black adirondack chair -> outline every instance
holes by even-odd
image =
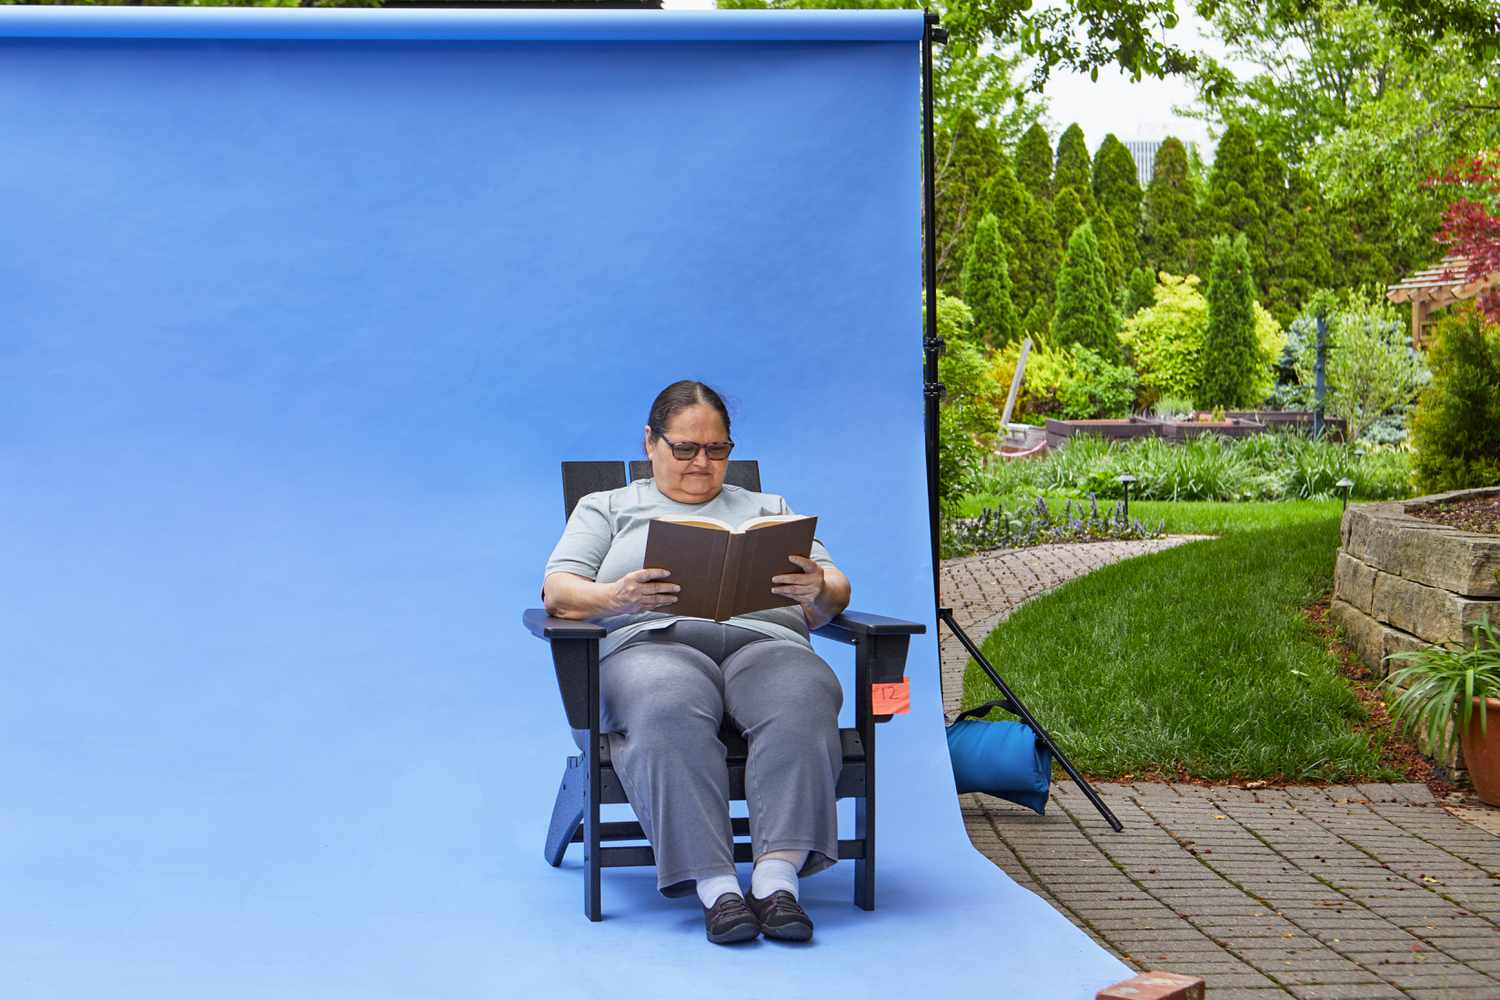
[[[607,630],[591,622],[551,618],[542,608],[524,611],[523,622],[533,634],[549,643],[566,719],[582,745],[582,753],[568,757],[547,833],[544,852],[548,864],[559,867],[570,843],[583,844],[585,914],[591,922],[601,920],[601,869],[656,864],[651,846],[603,846],[605,842],[646,840],[639,822],[600,822],[600,804],[628,802],[611,763],[608,741],[600,731],[599,644]],[[867,911],[875,907],[875,725],[892,717],[872,714],[871,684],[899,682],[903,678],[910,635],[925,633],[923,624],[847,610],[815,633],[855,647],[855,727],[840,729],[845,763],[837,784],[838,798],[855,798],[855,837],[838,841],[839,859],[855,861],[854,903]],[[627,484],[625,462],[562,462],[565,519],[586,493],[618,488]],[[728,751],[731,799],[743,801],[747,743],[727,722],[719,734]],[[725,477],[728,483],[759,492],[760,478],[757,461],[731,461]],[[732,819],[735,861],[751,861],[751,843],[737,839],[749,835],[748,819]],[[650,477],[649,462],[630,462],[631,479]]]

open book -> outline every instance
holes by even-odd
[[[771,592],[772,576],[801,572],[801,568],[787,558],[791,555],[810,556],[817,517],[791,514],[762,516],[747,520],[736,529],[715,518],[689,515],[654,517],[649,526],[643,567],[668,569],[672,575],[667,580],[681,586],[676,602],[662,609],[668,613],[723,621],[734,616],[775,607],[796,605],[796,601]]]

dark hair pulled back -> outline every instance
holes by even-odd
[[[727,407],[719,393],[704,383],[694,380],[680,380],[669,385],[658,394],[649,409],[648,422],[653,440],[661,438],[672,419],[679,413],[695,405],[708,405],[717,411],[722,419],[728,436],[731,422]]]

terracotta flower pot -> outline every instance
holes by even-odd
[[[1500,699],[1488,698],[1483,705],[1478,697],[1473,699],[1473,714],[1470,719],[1467,734],[1463,736],[1461,742],[1464,761],[1479,798],[1490,805],[1500,806]],[[1480,735],[1480,711],[1486,712],[1486,731]]]

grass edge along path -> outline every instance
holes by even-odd
[[[1336,659],[1303,612],[1328,589],[1338,538],[1338,503],[1306,501],[1257,504],[1141,503],[1139,516],[1167,519],[1169,533],[1222,531],[1222,536],[1114,564],[1068,583],[1020,608],[982,642],[982,649],[1083,772],[1099,778],[1165,777],[1210,780],[1326,781],[1391,780],[1401,775],[1380,763],[1379,737],[1360,730],[1366,715]],[[970,706],[998,696],[972,661],[965,672],[963,705]]]

